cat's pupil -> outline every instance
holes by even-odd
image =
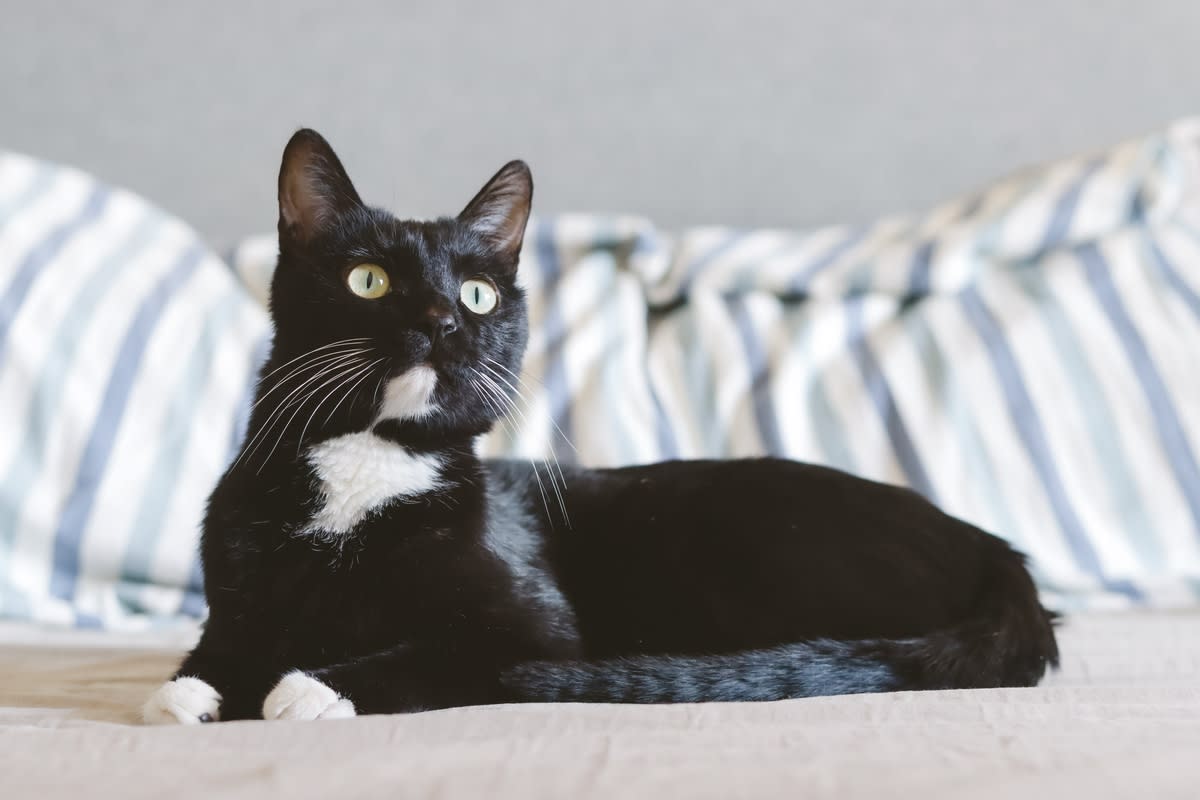
[[[475,295],[475,301],[478,305],[480,302],[480,290],[477,285],[474,289]]]
[[[372,286],[373,280],[373,273],[368,272],[366,276],[365,283],[365,288],[369,290]]]

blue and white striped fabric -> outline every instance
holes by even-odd
[[[127,192],[103,185],[79,172],[0,152],[0,405],[5,411],[0,423],[0,615],[60,624],[124,627],[204,612],[197,558],[198,525],[207,493],[227,462],[267,325],[265,314],[227,269],[187,227]]]

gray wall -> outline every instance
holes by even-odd
[[[189,220],[218,245],[274,225],[273,184],[281,146],[295,126],[314,125],[332,139],[368,200],[420,215],[454,212],[501,162],[520,155],[534,167],[539,210],[631,211],[646,214],[670,228],[695,223],[807,226],[923,207],[1025,163],[1107,143],[1200,110],[1200,3],[1195,0],[706,0],[699,2],[391,2],[188,3],[0,0],[0,146],[72,163],[142,192]]]

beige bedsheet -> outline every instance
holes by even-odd
[[[919,798],[1200,798],[1200,613],[1086,616],[1072,620],[1061,633],[1065,669],[1037,689],[910,693],[744,704],[647,707],[562,705],[492,707],[314,723],[249,722],[151,729],[136,725],[136,709],[152,688],[171,671],[184,640],[177,635],[123,642],[87,634],[54,635],[0,628],[0,797],[238,798],[277,795],[291,797],[734,798],[738,797]]]

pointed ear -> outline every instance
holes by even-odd
[[[514,160],[505,165],[467,205],[457,218],[469,226],[485,240],[497,254],[516,266],[531,208],[533,185],[531,173],[524,161]]]
[[[362,202],[340,161],[327,141],[313,129],[301,129],[292,136],[284,151],[278,182],[279,220],[279,232],[281,236],[305,243],[327,228],[341,213],[362,206]]]

